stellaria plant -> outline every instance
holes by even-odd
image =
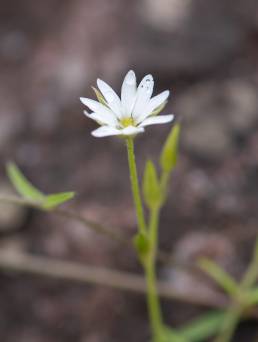
[[[109,85],[98,78],[97,83],[99,90],[94,88],[98,101],[96,101],[86,98],[80,98],[81,102],[94,112],[83,111],[88,117],[96,121],[101,126],[92,132],[93,137],[104,137],[113,135],[117,135],[125,139],[127,148],[131,185],[138,225],[138,231],[133,240],[134,245],[145,274],[147,289],[147,301],[152,331],[153,341],[158,342],[165,340],[163,322],[159,300],[157,295],[156,274],[155,268],[157,255],[159,218],[161,208],[165,202],[170,173],[176,165],[177,151],[177,143],[180,129],[179,125],[175,125],[170,134],[165,144],[160,158],[161,176],[159,176],[153,162],[148,160],[145,167],[142,189],[144,201],[149,211],[149,216],[147,221],[145,217],[138,177],[134,148],[134,139],[140,133],[144,132],[146,126],[156,124],[170,123],[174,118],[174,114],[164,115],[158,115],[165,106],[169,95],[169,90],[166,90],[152,98],[154,83],[152,75],[146,75],[142,80],[137,87],[136,75],[131,69],[126,75],[123,82],[121,90],[121,99]]]
[[[256,242],[253,257],[241,280],[238,282],[211,260],[200,259],[198,263],[199,268],[210,276],[225,292],[230,300],[220,306],[221,310],[212,311],[180,328],[174,329],[166,326],[162,314],[158,293],[156,270],[157,257],[160,253],[158,246],[159,218],[161,209],[166,201],[170,177],[177,163],[177,155],[180,127],[178,123],[174,124],[163,146],[159,160],[159,173],[152,160],[147,160],[141,188],[139,182],[134,150],[134,140],[137,135],[144,132],[146,126],[171,122],[174,118],[173,114],[165,115],[159,115],[165,106],[169,96],[168,90],[152,97],[154,83],[151,75],[146,75],[137,87],[135,72],[129,71],[123,81],[120,98],[108,84],[101,80],[97,80],[98,89],[93,87],[98,101],[86,98],[81,98],[82,103],[86,105],[93,113],[84,110],[84,114],[98,123],[101,126],[91,133],[95,137],[119,136],[124,141],[127,148],[129,171],[138,227],[132,242],[145,275],[147,304],[152,334],[151,342],[202,342],[217,334],[216,342],[228,342],[232,340],[237,325],[240,320],[249,315],[256,316],[256,312],[252,311],[258,302],[258,289],[256,283],[258,272],[258,241]],[[65,192],[47,195],[43,193],[30,183],[14,163],[7,163],[7,173],[11,182],[21,197],[0,194],[0,201],[33,207],[48,212],[52,211],[67,218],[76,220],[98,232],[124,243],[124,238],[111,230],[70,210],[59,208],[59,206],[73,198],[75,192]],[[118,288],[130,289],[127,280],[132,284],[135,280],[134,276],[124,275],[118,272],[102,271],[88,268],[82,277],[78,274],[82,270],[77,265],[65,264],[54,262],[55,266],[51,268],[51,261],[27,256],[19,256],[16,260],[12,255],[11,259],[1,252],[0,257],[0,267],[9,269],[53,276],[56,272],[60,278],[82,279],[94,283],[103,283],[103,275],[112,274],[115,279],[108,285]],[[148,215],[147,220],[144,213],[143,201],[148,209]],[[143,292],[141,285],[134,285],[134,290]],[[181,293],[179,298],[184,299]],[[39,265],[44,267],[40,270]]]

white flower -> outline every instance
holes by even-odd
[[[88,98],[80,98],[81,102],[89,108],[92,112],[91,114],[84,110],[84,114],[94,120],[102,126],[92,132],[92,135],[96,137],[102,137],[114,135],[129,136],[144,132],[144,127],[149,125],[167,123],[173,120],[174,115],[166,115],[156,116],[162,110],[165,105],[170,92],[167,90],[151,98],[153,91],[154,82],[152,75],[145,76],[137,87],[136,78],[135,73],[131,70],[126,75],[123,82],[121,92],[121,99],[109,85],[100,79],[97,80],[97,84],[100,92],[95,89],[99,102]]]

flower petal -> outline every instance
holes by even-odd
[[[94,100],[86,98],[82,98],[82,96],[80,99],[83,104],[85,105],[95,113],[97,113],[103,117],[101,121],[105,120],[109,120],[109,124],[114,126],[117,125],[117,118],[114,112],[112,112],[109,108],[102,104]]]
[[[138,123],[142,121],[150,115],[153,111],[164,103],[167,99],[170,93],[169,90],[166,90],[150,99],[150,100],[146,108],[137,119],[136,123],[137,122]]]
[[[112,127],[108,126],[102,126],[97,129],[91,132],[91,134],[95,137],[104,137],[116,135],[120,135],[121,133],[121,131]]]
[[[124,108],[123,115],[126,116],[130,116],[136,99],[136,78],[135,74],[133,70],[130,70],[126,75],[123,82],[121,90],[121,99],[123,110]]]
[[[127,136],[135,135],[139,133],[144,132],[144,128],[143,127],[139,127],[129,126],[121,130],[121,134]]]
[[[152,95],[154,83],[152,75],[146,75],[142,80],[139,85],[137,89],[136,101],[135,104],[132,115],[134,119],[137,119],[145,111],[148,104]]]
[[[100,79],[98,79],[97,82],[98,87],[103,95],[108,104],[108,105],[113,112],[119,117],[121,117],[122,109],[121,102],[119,97],[116,93],[107,83]]]
[[[170,114],[172,115],[166,115],[154,116],[146,118],[138,127],[142,127],[155,124],[160,124],[167,123],[172,121],[174,117],[174,115]]]
[[[84,113],[85,115],[91,119],[92,119],[101,125],[105,125],[114,126],[118,123],[116,122],[115,122],[113,118],[108,116],[109,115],[103,115],[102,113],[98,112],[99,113],[94,112],[92,113],[88,113],[85,109]]]
[[[170,91],[168,90],[166,90],[161,93],[157,95],[150,99],[150,102],[148,106],[148,109],[152,111],[151,112],[155,110],[158,107],[164,102],[166,101],[170,94]]]

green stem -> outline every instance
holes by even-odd
[[[229,308],[225,318],[223,324],[220,335],[215,339],[215,342],[230,342],[232,339],[237,326],[239,321],[241,317],[242,311],[241,305],[233,304],[231,304],[233,305]]]
[[[162,316],[158,294],[157,287],[157,282],[155,269],[157,249],[158,231],[159,209],[153,209],[150,214],[149,233],[149,240],[150,246],[149,253],[144,264],[145,274],[146,274],[147,292],[147,300],[150,319],[152,331],[153,338],[153,342],[163,342],[163,327]]]
[[[158,225],[160,208],[151,209],[149,226],[147,231],[143,210],[142,200],[140,194],[134,150],[134,143],[132,138],[127,138],[126,143],[127,143],[128,159],[132,191],[133,195],[137,218],[139,231],[148,236],[149,245],[149,249],[144,259],[144,261],[140,258],[143,264],[145,274],[147,290],[147,302],[153,338],[153,342],[163,342],[163,327],[162,318],[158,294],[156,274],[155,270],[158,238]],[[164,178],[164,188],[166,181]]]
[[[155,273],[157,255],[158,237],[158,226],[160,210],[162,206],[165,201],[167,193],[167,186],[169,181],[170,175],[168,172],[163,172],[161,176],[161,182],[160,180],[161,189],[163,196],[163,200],[159,207],[151,209],[150,216],[150,220],[148,230],[149,244],[149,252],[144,266],[145,270],[147,287],[147,300],[150,319],[152,331],[153,338],[153,342],[163,342],[165,338],[164,335],[164,329],[162,315],[158,293],[157,288],[157,284],[156,271]]]
[[[253,257],[244,275],[241,285],[242,288],[245,289],[251,288],[255,283],[257,279],[258,275],[258,253],[257,249],[258,243],[258,239],[257,237],[253,256]]]
[[[246,306],[244,302],[239,301],[237,297],[233,299],[233,303],[229,309],[226,315],[222,328],[221,333],[215,341],[216,342],[227,342],[231,341],[234,333],[236,329],[237,325]],[[239,286],[238,294],[243,294],[251,288],[255,283],[257,279],[258,273],[258,254],[257,250],[258,240],[257,238],[254,254],[252,259],[245,273]]]
[[[138,178],[134,151],[134,145],[133,138],[129,137],[126,140],[127,145],[128,159],[130,174],[131,184],[134,201],[136,212],[139,230],[143,233],[146,233],[146,227],[144,215],[143,211],[143,207],[140,194]]]

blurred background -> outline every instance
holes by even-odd
[[[164,113],[174,113],[182,123],[182,132],[179,162],[171,183],[169,201],[162,213],[160,247],[169,253],[176,262],[191,262],[195,256],[208,255],[238,278],[248,262],[258,226],[258,2],[254,0],[130,0],[80,0],[10,1],[0,0],[0,191],[5,193],[12,191],[5,175],[5,163],[10,159],[16,162],[32,182],[46,193],[75,190],[78,194],[71,206],[86,216],[115,227],[129,238],[135,233],[136,225],[130,190],[125,145],[117,138],[95,139],[89,134],[97,125],[82,114],[83,107],[78,100],[80,96],[93,97],[92,87],[100,77],[119,91],[123,77],[129,69],[135,69],[138,79],[151,72],[156,80],[155,93],[169,88],[173,92]],[[144,297],[101,287],[80,285],[68,282],[0,271],[0,340],[7,342],[86,342],[147,341],[149,333]],[[0,204],[0,248],[78,262],[86,264],[120,269],[141,274],[141,270],[132,251],[86,229],[79,224],[55,216]],[[170,129],[169,125],[149,127],[136,141],[136,150],[141,176],[145,161],[149,157],[155,160]],[[179,325],[194,316],[204,309],[178,302],[163,301],[167,324]],[[200,289],[198,280],[183,272],[167,266],[159,265],[160,277],[186,292]],[[250,336],[257,336],[258,330],[251,321],[239,328],[237,341],[247,341]]]

